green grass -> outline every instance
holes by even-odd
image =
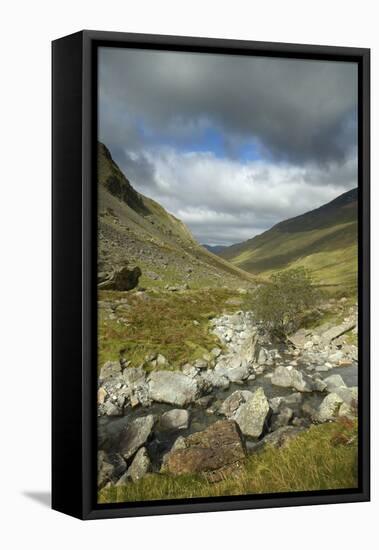
[[[171,476],[167,474],[150,474],[136,483],[130,482],[123,486],[103,489],[99,492],[99,502],[102,503],[204,497],[213,497],[231,495],[272,493],[351,488],[357,487],[357,422],[343,419],[336,422],[313,426],[279,449],[267,446],[260,452],[249,457],[242,472],[217,483],[210,483],[201,476]]]
[[[176,368],[186,362],[200,358],[214,347],[221,344],[215,335],[209,333],[209,320],[225,311],[232,312],[243,307],[242,303],[228,304],[228,299],[236,297],[236,293],[224,288],[219,289],[208,289],[188,290],[184,292],[171,292],[158,290],[141,293],[133,292],[127,293],[123,292],[103,291],[99,293],[100,300],[110,300],[114,306],[119,299],[125,300],[115,310],[116,319],[110,320],[104,309],[99,307],[99,331],[98,346],[100,367],[108,360],[118,360],[123,349],[124,357],[131,362],[131,366],[137,366],[142,363],[146,355],[153,352],[163,354],[168,360],[170,368]]]

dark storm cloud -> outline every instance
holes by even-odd
[[[101,49],[99,61],[99,137],[110,149],[113,157],[137,190],[156,200],[188,225],[200,243],[230,244],[248,239],[282,220],[316,208],[357,185],[357,73],[354,64],[263,58],[251,58],[113,49]]]
[[[295,162],[321,162],[342,161],[356,144],[357,73],[355,64],[319,61],[179,53],[103,48],[100,53],[100,102],[101,108],[100,129],[103,140],[131,145],[163,137],[185,143],[191,140],[209,124],[223,134],[226,153],[232,154],[239,144],[254,137],[260,142],[265,152],[273,158]]]

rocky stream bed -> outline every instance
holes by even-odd
[[[358,359],[356,346],[347,343],[343,336],[356,329],[356,316],[355,311],[338,326],[325,325],[313,330],[300,330],[284,344],[274,346],[255,322],[252,312],[240,311],[234,314],[221,316],[212,320],[209,328],[219,339],[221,344],[204,357],[175,371],[169,369],[166,358],[159,354],[146,357],[144,365],[137,368],[130,367],[126,360],[105,363],[100,372],[98,394],[98,488],[134,482],[150,472],[165,471],[174,475],[185,473],[201,473],[211,481],[216,481],[231,471],[238,470],[247,454],[257,452],[266,444],[280,446],[312,424],[330,421],[339,416],[355,417],[358,397]]]

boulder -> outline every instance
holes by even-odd
[[[307,339],[310,334],[310,332],[304,329],[299,329],[298,331],[289,337],[289,341],[297,348],[303,348],[305,343],[306,343]]]
[[[224,415],[228,418],[233,418],[236,412],[240,406],[244,403],[253,395],[252,392],[245,390],[237,390],[228,396],[223,402],[219,410],[220,413]]]
[[[97,394],[97,402],[99,405],[103,404],[107,395],[107,391],[102,387],[100,387]]]
[[[274,371],[273,375],[271,379],[272,384],[282,387],[291,387],[295,389],[300,392],[311,392],[312,390],[311,380],[303,375],[300,371],[292,367],[278,366]]]
[[[335,352],[328,356],[328,362],[335,364],[339,364],[344,358],[344,353],[340,350],[335,351]]]
[[[121,366],[119,362],[109,361],[107,361],[103,366],[100,371],[99,377],[99,381],[101,382],[109,378],[117,376],[121,373]]]
[[[187,429],[189,424],[189,412],[185,409],[173,409],[167,412],[166,412],[161,416],[159,424],[162,430],[174,430]]]
[[[194,367],[197,369],[207,369],[208,367],[208,361],[205,359],[198,359],[194,361]]]
[[[342,377],[341,376],[336,374],[337,375],[332,375],[324,379],[325,385],[326,383],[326,388],[329,393],[333,392],[338,388],[342,387],[346,387],[346,385]]]
[[[99,407],[101,409],[100,412],[105,415],[108,416],[121,416],[122,414],[122,409],[117,405],[109,400],[108,400]]]
[[[126,461],[135,454],[138,449],[144,445],[151,435],[155,420],[153,415],[147,415],[147,416],[134,419],[125,427],[121,433],[119,450]]]
[[[198,390],[196,381],[185,375],[179,372],[157,371],[150,374],[149,381],[149,392],[151,399],[158,402],[162,402],[183,407],[196,399],[198,395]]]
[[[250,373],[247,365],[245,364],[241,364],[240,366],[236,366],[231,368],[227,370],[226,376],[230,381],[231,382],[239,382],[247,379]]]
[[[271,424],[271,428],[273,431],[278,429],[289,424],[294,414],[292,409],[288,407],[282,407],[279,412],[273,419]]]
[[[312,382],[313,388],[314,391],[323,392],[324,392],[327,387],[327,385],[323,379],[317,378],[314,377]]]
[[[151,462],[145,447],[141,447],[136,454],[127,472],[128,477],[130,477],[134,482],[140,479],[148,473],[151,469]]]
[[[318,422],[325,422],[329,420],[333,420],[337,416],[339,408],[343,401],[336,393],[329,393],[323,400],[320,405],[317,411],[315,418]]]
[[[128,291],[134,289],[138,284],[139,278],[142,273],[140,268],[137,266],[130,270],[126,267],[122,267],[115,270],[112,274],[108,280],[102,282],[98,285],[99,289],[105,290]]]
[[[271,379],[271,383],[278,386],[287,388],[288,387],[292,387],[292,367],[277,366],[274,371]]]
[[[216,422],[203,431],[192,434],[181,440],[180,445],[170,451],[165,457],[163,466],[164,470],[174,475],[187,474],[195,474],[204,473],[210,481],[216,481],[230,474],[241,466],[246,456],[246,451],[238,428],[235,422],[224,420]]]
[[[261,365],[266,363],[269,357],[268,351],[265,348],[261,347],[257,356],[257,361],[258,365]]]
[[[349,331],[356,327],[356,319],[350,319],[340,325],[334,326],[329,329],[321,334],[321,340],[325,345],[330,344],[330,342]]]
[[[181,367],[183,368],[181,369],[183,374],[191,378],[195,378],[197,375],[199,371],[199,370],[190,364],[188,363],[187,363]]]
[[[282,447],[286,445],[290,440],[296,438],[304,429],[300,427],[288,426],[284,426],[286,427],[282,427],[267,435],[262,439],[260,443],[264,445],[264,444],[268,444],[275,447]]]
[[[209,387],[209,389],[215,388],[226,389],[230,386],[230,380],[225,376],[218,371],[214,369],[210,369],[202,372],[201,377],[206,383]]]
[[[129,367],[124,369],[123,374],[123,379],[125,383],[131,391],[133,391],[145,385],[146,383],[146,377],[145,372],[142,367],[133,368]]]
[[[253,392],[246,402],[241,405],[235,413],[234,418],[244,435],[251,437],[259,437],[262,433],[266,419],[270,410],[268,401],[262,388],[260,387]]]
[[[120,454],[116,453],[107,453],[102,450],[98,452],[97,468],[98,472],[98,488],[100,489],[105,486],[109,482],[113,482],[123,474],[126,470],[126,462]]]
[[[351,406],[353,403],[357,403],[358,401],[358,387],[352,387],[340,386],[342,387],[335,388],[334,393],[336,393],[343,401],[347,406]]]

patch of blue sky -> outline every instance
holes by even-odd
[[[192,132],[184,131],[173,131],[169,128],[160,131],[147,125],[142,118],[137,118],[135,122],[138,132],[146,145],[147,146],[169,147],[178,152],[185,153],[194,153],[199,152],[210,153],[219,158],[232,158],[242,163],[246,163],[259,160],[263,161],[271,159],[269,153],[255,137],[244,137],[240,136],[235,139],[231,139],[220,129],[210,124],[197,126]]]

